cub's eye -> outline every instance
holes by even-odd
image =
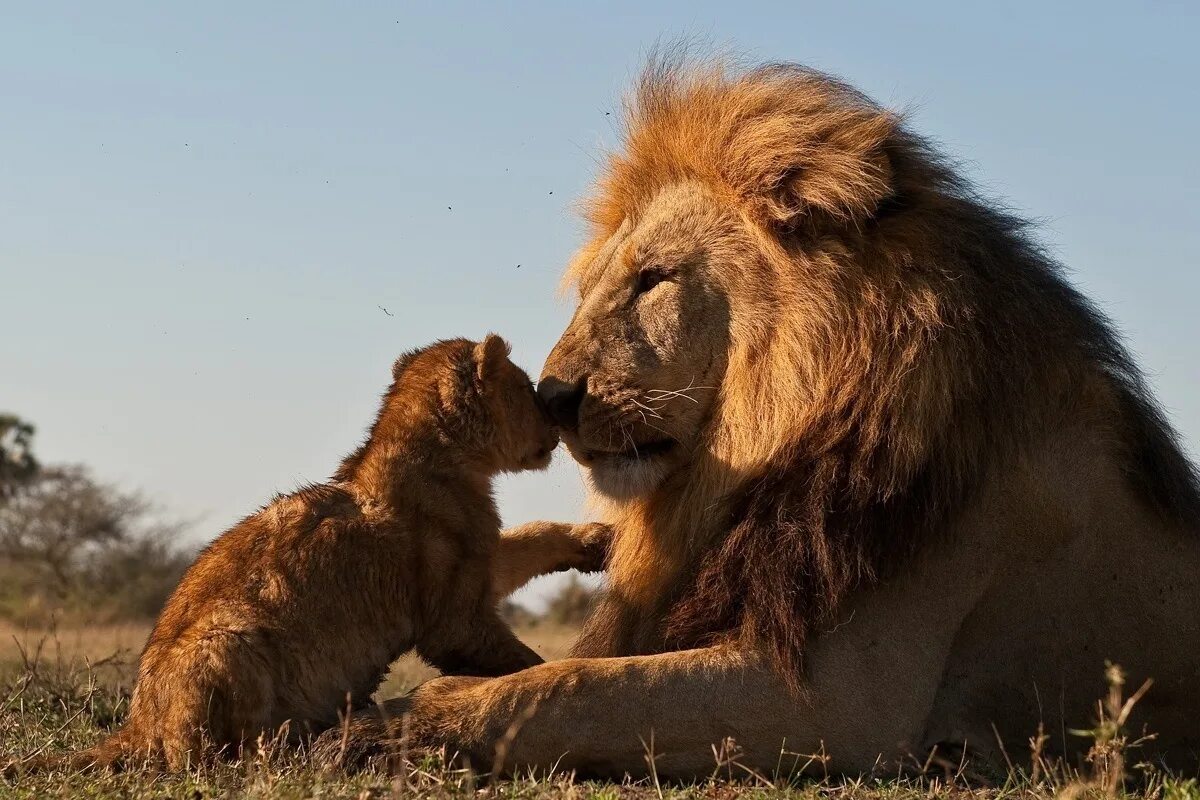
[[[643,267],[638,274],[635,289],[635,297],[648,292],[661,283],[667,280],[672,276],[663,268],[659,266]]]

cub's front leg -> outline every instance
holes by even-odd
[[[602,523],[586,523],[578,524],[542,521],[536,521],[502,531],[499,545],[492,568],[493,594],[497,600],[502,599],[536,576],[575,568],[585,573],[604,569],[612,536],[611,527]]]
[[[522,642],[500,618],[494,609],[489,608],[483,615],[467,623],[453,640],[437,641],[418,646],[419,655],[447,675],[463,675],[493,677],[510,674],[543,663],[543,658]]]

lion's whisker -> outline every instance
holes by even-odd
[[[693,384],[694,378],[693,381],[689,381],[688,385],[680,389],[675,390],[657,389],[646,390],[645,395],[649,400],[654,401],[669,399],[675,397],[681,397],[690,401],[698,404],[698,400],[690,395],[689,392],[704,390],[715,390],[716,387],[710,386],[697,386]]]
[[[628,429],[622,428],[623,439],[628,440],[633,450],[635,459],[641,458],[640,457],[636,443]]]
[[[631,402],[640,409],[650,413],[653,416],[660,419],[663,417],[658,412],[661,408],[654,408],[640,402],[635,398],[631,398]]]
[[[688,394],[683,390],[674,391],[660,390],[651,390],[657,394],[651,398],[650,391],[646,393],[647,398],[653,401],[667,399],[673,397],[680,397],[698,404],[698,400]]]

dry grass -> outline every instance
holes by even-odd
[[[109,798],[191,797],[366,798],[410,797],[463,798],[485,795],[496,798],[568,798],[615,800],[802,798],[809,800],[1031,800],[1136,797],[1152,800],[1200,800],[1200,789],[1194,781],[1174,781],[1150,774],[1133,791],[1121,782],[1123,740],[1119,716],[1127,704],[1117,670],[1110,674],[1113,692],[1104,703],[1115,715],[1097,727],[1095,773],[1085,776],[1037,759],[1027,766],[1016,765],[1000,784],[984,788],[959,774],[880,780],[834,781],[739,775],[735,760],[721,757],[726,748],[716,748],[713,778],[691,785],[661,785],[653,780],[620,783],[578,782],[568,775],[545,778],[526,776],[496,783],[433,759],[409,765],[398,776],[374,769],[350,776],[319,770],[301,751],[270,747],[252,759],[175,776],[142,773],[73,775],[53,772],[0,782],[0,798],[80,797]],[[83,629],[36,631],[0,626],[0,762],[35,752],[82,748],[91,744],[123,717],[137,653],[149,630],[147,625],[110,625]],[[575,631],[559,626],[541,625],[519,629],[523,639],[549,660],[565,655]],[[396,663],[379,694],[392,697],[435,673],[415,659],[407,658]]]
[[[70,672],[91,669],[98,684],[107,688],[119,688],[130,685],[135,673],[137,657],[150,632],[149,623],[128,623],[66,628],[21,628],[0,620],[0,673],[23,669],[26,661],[57,665]],[[567,654],[577,632],[574,628],[550,624],[521,626],[517,632],[527,644],[547,660],[562,658]],[[395,697],[438,673],[414,655],[408,655],[396,661],[378,693],[378,697]]]
[[[135,661],[150,631],[150,624],[137,622],[65,628],[22,628],[0,619],[0,666],[20,664],[25,657],[32,658],[39,655],[39,660],[67,665],[74,664],[104,664],[119,668]],[[118,674],[119,670],[108,674]]]

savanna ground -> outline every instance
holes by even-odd
[[[1200,800],[1198,783],[1138,771],[1132,751],[1121,759],[1122,737],[1115,725],[1096,731],[1098,762],[1081,772],[1061,770],[1046,763],[1013,764],[1009,775],[987,779],[965,773],[950,760],[930,758],[923,775],[853,781],[752,773],[738,765],[735,744],[715,749],[712,778],[692,785],[670,785],[653,779],[620,783],[578,781],[567,775],[540,779],[530,775],[492,783],[484,773],[447,766],[436,757],[388,771],[379,766],[355,775],[323,770],[303,754],[277,746],[245,761],[169,776],[145,772],[86,774],[46,773],[0,783],[0,798],[84,797],[101,798],[189,797],[372,798],[410,797],[453,798],[484,796],[503,798],[723,798],[738,800],[765,797],[807,798],[811,800],[909,800],[941,798],[977,798],[981,800],[1122,795],[1170,800]],[[23,629],[0,622],[0,759],[89,746],[124,718],[137,654],[150,629],[144,622],[50,630]],[[547,659],[563,657],[576,633],[573,627],[544,621],[519,625],[520,636]],[[435,673],[410,655],[395,664],[379,695],[390,697],[403,692]],[[1110,705],[1118,711],[1124,701],[1110,697]],[[1122,771],[1131,777],[1124,785],[1115,776]]]

